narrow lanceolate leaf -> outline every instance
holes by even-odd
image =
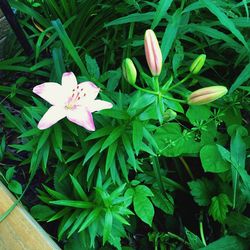
[[[140,150],[142,145],[143,131],[143,123],[140,121],[137,120],[133,121],[133,143],[135,150],[136,154],[138,155],[138,154]]]
[[[108,27],[110,26],[123,24],[128,23],[141,22],[148,21],[153,19],[155,15],[155,12],[146,12],[148,13],[144,13],[140,14],[140,13],[131,14],[127,16],[119,18],[104,25],[104,27]]]
[[[107,157],[106,159],[105,170],[106,175],[107,173],[110,168],[112,164],[115,160],[115,156],[117,148],[118,143],[116,142],[115,142],[109,146],[108,151]]]
[[[230,94],[234,91],[244,83],[250,79],[250,63],[246,65],[246,66],[240,74],[232,85],[229,91],[229,95]]]
[[[151,25],[151,29],[154,29],[159,23],[164,16],[165,14],[166,16],[167,11],[172,3],[174,1],[172,0],[160,0],[158,4],[157,10],[156,10],[153,21]]]
[[[125,128],[123,127],[125,126],[119,126],[117,127],[116,127],[106,139],[103,143],[102,147],[100,151],[102,151],[108,147],[118,139],[122,134]]]
[[[56,205],[61,206],[65,206],[77,208],[82,208],[86,209],[87,208],[91,208],[93,207],[93,203],[91,202],[80,201],[70,200],[59,200],[55,201],[50,201],[50,203]]]
[[[110,209],[109,208],[106,212],[105,216],[105,220],[103,234],[103,246],[107,240],[108,241],[109,238],[111,233],[113,221],[113,217],[112,213]]]
[[[71,180],[75,189],[79,196],[82,200],[88,200],[88,198],[86,194],[80,184],[74,176],[70,175]]]
[[[231,19],[229,19],[225,13],[219,8],[215,5],[213,1],[207,0],[200,0],[209,10],[209,11],[215,15],[223,26],[224,26],[234,34],[243,44],[247,49],[248,47],[248,45],[244,37],[241,33],[236,27]]]
[[[75,47],[70,39],[63,26],[60,20],[58,19],[54,21],[52,21],[52,24],[54,28],[55,28],[59,36],[65,47],[76,63],[81,71],[82,75],[86,76],[88,77],[89,75],[86,68],[77,51]]]
[[[174,42],[178,31],[181,18],[181,11],[182,10],[178,9],[177,10],[173,16],[172,16],[171,20],[168,24],[164,33],[161,45],[162,56],[163,58],[163,64],[166,59]]]
[[[87,217],[86,219],[78,231],[79,232],[83,231],[86,228],[91,224],[98,218],[101,211],[101,208],[95,208]]]

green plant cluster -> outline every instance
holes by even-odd
[[[249,118],[250,88],[249,84],[250,72],[249,1],[171,0],[150,1],[134,0],[117,1],[65,0],[9,0],[14,9],[33,49],[32,55],[26,56],[15,38],[11,37],[4,60],[0,61],[1,82],[0,87],[0,136],[0,178],[20,199],[30,185],[35,185],[37,201],[33,204],[26,204],[37,221],[57,222],[57,239],[66,250],[93,249],[229,249],[248,250],[250,245],[250,178],[249,171],[250,133]],[[114,104],[112,109],[96,112],[94,116],[96,131],[90,132],[64,119],[46,130],[38,130],[37,124],[49,106],[40,98],[32,94],[32,87],[43,82],[61,82],[61,75],[67,71],[73,71],[77,76],[78,82],[91,81],[101,88],[100,97]],[[156,84],[147,67],[143,45],[145,29],[154,29],[159,41],[163,58],[163,65],[158,84],[165,97],[157,96],[153,90]],[[192,91],[205,87],[221,85],[229,89],[228,95],[214,102],[200,106],[188,105],[186,101]],[[130,85],[122,75],[122,60],[131,57],[138,73],[136,84]],[[190,72],[190,67],[195,59],[202,54],[206,55],[206,60],[199,72]],[[6,215],[1,215],[0,220],[4,219]]]

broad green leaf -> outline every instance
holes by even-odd
[[[231,206],[232,204],[227,195],[223,193],[222,193],[217,196],[214,196],[211,201],[211,204],[209,208],[209,213],[213,218],[213,219],[222,223],[225,221],[228,211],[228,206]]]
[[[208,180],[209,179],[201,178],[203,179],[199,179],[189,182],[188,183],[188,184],[191,190],[191,193],[194,198],[194,199],[199,206],[207,206],[210,204],[211,200],[212,197],[216,190],[212,181]]]
[[[192,250],[197,250],[201,248],[202,247],[204,247],[204,245],[199,237],[190,231],[186,228],[185,227],[185,232],[188,240],[191,246]]]
[[[45,221],[49,219],[54,213],[55,215],[55,211],[51,208],[50,207],[45,205],[39,205],[41,204],[37,205],[36,205],[32,207],[30,213],[31,211],[31,214],[36,220],[41,221]]]
[[[11,167],[7,169],[9,170],[6,171],[6,179],[8,182],[12,180],[10,179],[12,179],[15,172],[15,167]]]
[[[203,121],[207,121],[212,114],[209,107],[207,106],[190,106],[187,111],[186,114],[187,117],[192,124],[195,125],[200,122]]]
[[[231,212],[227,218],[225,223],[228,225],[230,233],[236,234],[244,238],[250,238],[250,218],[246,216],[236,212]]]
[[[141,185],[136,187],[135,192],[133,198],[133,203],[136,215],[144,222],[148,224],[150,226],[152,226],[152,222],[154,215],[154,208],[151,202],[147,196],[151,195],[153,196],[152,192],[145,186],[141,186]],[[145,190],[146,192],[146,193],[144,192]]]
[[[217,250],[221,249],[226,250],[236,250],[234,249],[241,250],[247,250],[249,246],[249,242],[245,241],[239,237],[235,236],[229,236],[227,235],[211,243],[205,247],[200,249],[201,250]]]
[[[167,214],[173,215],[174,209],[174,203],[173,199],[170,195],[166,193],[167,198],[158,190],[154,189],[153,192],[154,196],[151,199],[154,205],[159,208]]]
[[[8,187],[13,193],[21,195],[19,194],[22,194],[22,185],[20,183],[15,180],[11,180],[8,184]]]
[[[223,159],[216,145],[206,145],[201,149],[200,154],[200,156],[202,164],[202,166],[205,172],[220,173],[225,172],[230,169],[230,163],[229,163]]]

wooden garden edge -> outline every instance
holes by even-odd
[[[0,249],[3,250],[60,250],[59,246],[53,241],[50,237],[34,219],[24,208],[20,203],[4,221],[0,223]],[[16,199],[14,197],[0,181],[0,216],[13,204]]]

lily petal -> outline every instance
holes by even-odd
[[[61,85],[57,83],[51,82],[47,82],[36,86],[33,88],[33,92],[48,102],[53,105],[64,105],[65,99],[66,101],[65,93]]]
[[[79,103],[80,105],[82,100],[85,105],[86,99],[87,101],[92,100],[94,100],[97,96],[100,90],[95,84],[89,81],[85,81],[87,82],[83,82],[79,84],[78,84],[77,88],[81,91],[81,95],[84,97],[80,99],[78,103]]]
[[[67,117],[70,121],[79,125],[91,131],[95,131],[95,127],[93,119],[91,112],[90,112],[84,107],[79,107],[74,110],[68,110]]]
[[[71,95],[74,88],[75,90],[77,86],[77,80],[73,72],[65,72],[62,77],[62,85],[64,89],[68,94],[69,95]]]
[[[53,125],[57,122],[65,117],[66,117],[66,110],[64,108],[56,106],[51,106],[47,111],[39,122],[38,124],[38,128],[42,130],[48,128]]]
[[[95,100],[88,105],[87,106],[86,108],[91,112],[100,111],[100,110],[109,109],[113,107],[113,104],[109,102],[100,100]]]

